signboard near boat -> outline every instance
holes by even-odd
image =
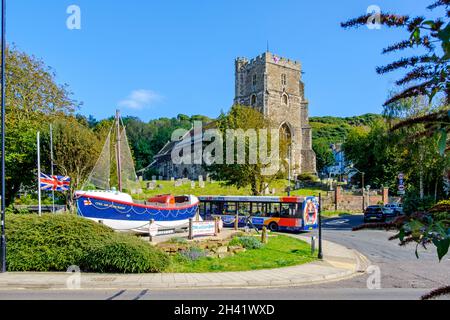
[[[192,239],[196,237],[211,236],[217,236],[217,235],[223,227],[223,223],[221,219],[217,219],[209,221],[195,221],[192,219],[190,219],[189,224],[189,239]]]

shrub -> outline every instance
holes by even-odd
[[[249,236],[243,236],[241,237],[235,237],[231,240],[229,244],[230,246],[234,246],[239,245],[247,249],[259,249],[263,246],[262,244],[257,238]]]
[[[70,265],[79,265],[83,271],[102,272],[106,269],[110,272],[145,272],[160,271],[163,267],[168,265],[168,258],[163,254],[141,240],[129,235],[116,233],[108,227],[74,215],[63,214],[59,215],[44,215],[40,217],[36,215],[8,215],[6,222],[7,250],[8,271],[66,271]],[[136,263],[136,267],[129,266]]]
[[[416,212],[421,212],[429,210],[435,203],[435,202],[434,198],[430,196],[426,196],[422,199],[419,197],[415,195],[407,195],[404,200],[403,203],[403,208],[404,212],[408,214]]]
[[[112,272],[130,273],[161,272],[170,264],[169,257],[164,253],[152,247],[140,239],[124,234],[116,234],[115,237],[110,238],[99,245],[89,249],[87,253],[84,257],[81,264],[81,268],[86,271],[103,272],[107,273]]]
[[[316,176],[315,176],[311,174],[301,174],[297,176],[297,180],[305,182],[313,182],[317,180]]]
[[[199,248],[195,247],[191,247],[187,249],[180,252],[180,256],[185,259],[189,261],[195,261],[200,259],[201,258],[206,257],[207,253],[203,250]]]

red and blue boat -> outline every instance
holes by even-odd
[[[181,196],[164,195],[155,197],[139,203],[134,202],[131,196],[128,194],[112,190],[113,191],[76,191],[78,214],[83,217],[98,222],[102,223],[118,231],[148,232],[149,224],[152,219],[160,229],[174,229],[187,227],[190,218],[194,218],[197,214],[199,201],[197,197],[191,195]]]
[[[149,232],[149,227],[151,220],[160,229],[180,229],[188,226],[189,219],[195,217],[198,211],[199,202],[198,198],[192,195],[175,196],[171,195],[162,195],[151,198],[145,201],[134,200],[130,194],[142,194],[141,182],[137,178],[124,124],[121,120],[119,112],[117,110],[115,122],[111,128],[101,153],[82,190],[75,192],[78,215],[91,220],[102,223],[118,231]],[[116,175],[111,175],[111,159],[115,159]],[[110,148],[114,145],[115,157],[111,156]],[[118,190],[110,184],[118,186]],[[115,130],[116,135],[112,134]]]

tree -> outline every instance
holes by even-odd
[[[6,170],[6,204],[9,205],[21,188],[37,190],[36,153],[36,134],[37,130],[48,131],[44,124],[63,115],[72,113],[78,106],[76,102],[70,99],[70,93],[65,85],[58,85],[55,81],[55,74],[52,69],[44,64],[41,60],[20,51],[13,47],[8,47],[6,53],[6,148],[5,152]]]
[[[324,139],[314,139],[313,142],[313,149],[316,154],[317,164],[317,171],[320,172],[326,167],[334,164],[334,156],[329,143]]]
[[[221,181],[226,185],[233,185],[239,188],[250,186],[253,195],[261,195],[266,187],[268,187],[275,178],[279,177],[286,163],[282,155],[287,153],[287,146],[288,142],[281,139],[279,153],[277,159],[271,159],[277,161],[276,168],[275,172],[268,173],[264,171],[271,166],[262,161],[259,149],[251,142],[251,138],[245,138],[245,159],[239,159],[236,140],[233,140],[234,145],[233,164],[215,164],[206,167],[207,171],[211,172],[214,179]],[[222,114],[216,122],[216,126],[220,131],[224,142],[226,141],[226,133],[227,129],[247,131],[252,129],[256,132],[261,129],[267,129],[269,132],[272,127],[271,122],[260,112],[250,107],[234,105],[228,114]],[[268,154],[272,152],[271,135],[267,139],[269,143],[268,150]],[[250,161],[250,152],[254,152],[256,161]],[[229,144],[224,143],[224,155],[226,154],[226,148],[230,148]],[[261,141],[261,136],[257,137],[258,145]],[[243,160],[241,164],[237,162]]]
[[[54,124],[53,136],[54,146],[55,164],[60,174],[71,177],[71,191],[67,193],[66,199],[69,206],[72,210],[74,203],[74,194],[76,190],[80,190],[83,184],[88,177],[98,158],[102,147],[102,142],[96,134],[87,127],[78,122],[76,118],[72,117],[65,117],[57,120]]]

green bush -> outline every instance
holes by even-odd
[[[74,265],[80,266],[83,271],[100,272],[104,271],[121,273],[126,272],[154,272],[163,270],[169,263],[168,256],[133,236],[115,233],[112,229],[75,215],[62,214],[60,215],[44,215],[40,217],[36,215],[9,215],[6,220],[7,252],[8,271],[66,271],[69,266]]]
[[[241,237],[235,237],[231,240],[229,244],[230,246],[234,246],[239,245],[247,249],[258,249],[262,248],[262,244],[257,238],[249,236],[243,236]]]
[[[127,273],[162,272],[170,263],[169,257],[161,251],[155,249],[140,239],[124,234],[117,234],[113,237],[108,239],[101,244],[97,246],[90,248],[87,253],[82,259],[81,268],[86,271],[110,273],[115,272]]]
[[[434,197],[429,196],[425,196],[422,200],[420,197],[416,195],[410,194],[405,197],[403,203],[403,209],[405,213],[410,214],[416,212],[421,212],[429,210],[435,203]]]
[[[297,180],[305,182],[313,182],[317,180],[317,177],[311,174],[301,174],[297,176]]]

